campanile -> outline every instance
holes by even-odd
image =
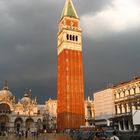
[[[71,129],[79,128],[82,124],[83,126],[85,121],[84,108],[84,85],[83,74],[82,53],[82,36],[81,34],[82,32],[79,25],[79,18],[74,7],[72,0],[66,0],[64,8],[62,12],[62,13],[59,24],[59,30],[57,36],[58,45],[57,43],[58,60],[58,64],[57,91],[57,99],[58,103],[57,118],[57,126],[58,130]]]

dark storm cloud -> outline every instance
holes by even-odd
[[[59,0],[25,0],[21,1],[17,0],[0,0],[0,18],[1,16],[0,25],[0,78],[1,76],[0,85],[2,86],[5,79],[9,80],[9,85],[13,94],[20,98],[28,89],[32,89],[33,96],[37,96],[39,102],[44,103],[44,101],[50,97],[56,98],[56,94],[57,86],[56,88],[57,78],[57,35],[59,19],[65,2],[65,0],[57,1]],[[85,34],[84,33],[83,40],[83,55],[84,67],[85,89],[85,96],[92,95],[93,91],[100,89],[105,88],[109,82],[117,82],[131,78],[131,76],[139,74],[139,43],[140,45],[139,30],[131,32],[126,32],[122,34],[115,34],[108,37],[99,41],[92,39]],[[111,0],[107,0],[93,1],[88,2],[84,0],[78,0],[73,2],[74,3],[80,17],[87,14],[94,14],[99,12],[105,7],[110,4]]]
[[[128,31],[118,34],[113,34],[110,36],[108,36],[102,40],[98,41],[93,39],[94,40],[90,40],[86,41],[84,48],[84,56],[85,76],[85,89],[86,95],[90,94],[91,96],[93,92],[107,88],[109,84],[118,84],[118,83],[130,80],[134,77],[136,76],[140,76],[140,62],[139,64],[140,56],[139,54],[140,50],[140,29],[138,30]]]
[[[56,85],[56,64],[57,58],[56,41],[57,25],[59,17],[55,14],[61,11],[54,6],[54,3],[43,1],[38,2],[29,0],[31,1],[14,1],[10,2],[5,0],[1,6],[3,6],[3,10],[1,14],[2,19],[1,23],[0,32],[1,30],[0,37],[0,47],[1,45],[0,57],[1,81],[7,79],[10,83],[12,89],[18,89],[12,92],[16,92],[16,95],[21,95],[24,91],[21,90],[26,90],[30,88],[34,88],[35,89],[33,94],[38,94],[39,90],[43,94],[50,97],[50,92],[54,96],[56,93],[56,86],[55,88],[51,85]],[[52,81],[53,78],[53,83]]]
[[[74,3],[78,13],[80,15],[87,14],[85,13],[92,14],[90,13],[95,14],[101,10],[108,5],[112,4],[111,3],[111,0],[92,0],[88,1],[82,0],[75,0]]]

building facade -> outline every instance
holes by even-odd
[[[95,125],[98,126],[105,127],[113,125],[112,118],[114,117],[115,113],[114,101],[114,97],[113,88],[110,88],[94,93],[94,101],[95,117]]]
[[[125,131],[140,130],[140,124],[136,125],[133,124],[133,116],[132,112],[136,110],[140,110],[140,78],[138,77],[137,77],[132,80],[127,82],[125,82],[121,83],[115,86],[114,87],[114,96],[115,110],[114,125],[117,129],[121,131]]]
[[[49,98],[49,100],[45,102],[45,106],[46,110],[45,108],[46,111],[48,123],[48,128],[52,130],[53,130],[57,129],[57,100],[56,100]]]
[[[52,130],[56,130],[57,128],[57,100],[51,99],[47,100],[44,105],[41,105],[37,103],[37,99],[36,98],[32,98],[32,95],[31,90],[25,93],[23,97],[17,101],[16,102],[16,97],[13,95],[8,86],[6,82],[2,90],[0,90],[0,132],[7,130],[13,132],[29,130],[32,131],[40,130],[38,131],[47,130],[47,132],[52,132]],[[94,107],[93,100],[92,100],[88,97],[84,102],[84,108],[85,112],[84,117],[84,125],[82,126],[93,126],[94,116]]]
[[[57,100],[53,99],[50,98],[50,99],[46,101],[45,106],[46,114],[47,114],[46,118],[48,125],[47,123],[48,127],[46,128],[51,129],[52,129],[52,130],[57,128]],[[84,107],[85,113],[84,117],[85,121],[83,126],[89,127],[87,126],[93,126],[94,124],[94,103],[92,99],[91,100],[89,96],[84,102]]]
[[[136,131],[140,130],[140,123],[134,123],[134,115],[137,113],[139,113],[140,107],[140,77],[136,77],[130,81],[124,82],[116,85],[111,88],[94,93],[94,98],[95,118],[95,125],[98,126],[105,126],[109,125],[113,128],[120,131]],[[140,118],[140,114],[138,114],[139,116]]]
[[[42,129],[42,127],[40,124],[40,123],[42,120],[42,115],[39,114],[38,111],[37,103],[36,98],[32,99],[31,98],[31,91],[25,94],[23,98],[17,102],[16,101],[15,96],[10,92],[9,88],[6,83],[1,91],[0,89],[0,131],[6,131],[4,130],[14,131],[27,130],[34,131],[34,129]]]
[[[59,26],[59,31],[57,36],[58,40],[58,49],[57,47],[58,53],[58,72],[57,93],[57,97],[58,105],[57,114],[58,112],[57,121],[57,125],[58,130],[63,130],[69,128],[73,129],[78,128],[85,123],[84,102],[84,85],[83,74],[82,53],[82,39],[81,30],[79,24],[79,18],[73,5],[72,0],[66,0],[66,2],[60,19]]]

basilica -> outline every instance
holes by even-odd
[[[6,81],[2,90],[0,90],[0,131],[6,131],[4,130],[15,131],[25,130],[36,131],[34,130],[56,129],[56,128],[60,131],[67,129],[76,129],[87,124],[93,124],[93,103],[88,97],[88,100],[84,101],[84,86],[82,52],[82,30],[80,26],[80,20],[74,7],[72,0],[66,0],[61,16],[59,23],[59,30],[57,36],[57,47],[58,63],[57,68],[58,72],[57,75],[58,76],[57,81],[57,100],[51,100],[47,101],[44,105],[39,105],[36,98],[32,98],[31,90],[24,94],[23,98],[17,101],[15,96],[11,92],[8,85]]]
[[[3,87],[0,91],[0,132],[7,131],[13,132],[22,131],[28,130],[32,132],[33,131],[37,131],[35,130],[42,131],[47,130],[48,132],[53,130],[57,129],[57,101],[58,100],[49,98],[44,104],[38,104],[37,101],[36,97],[32,98],[32,94],[30,89],[26,94],[25,92],[24,96],[21,99],[17,101],[16,97],[13,95],[9,88],[8,83],[6,80],[5,83]],[[93,121],[92,121],[94,116],[93,103],[93,101],[89,98],[85,100],[85,125],[92,125]]]
[[[6,131],[4,130],[14,131],[25,130],[27,129],[30,130],[38,128],[36,129],[41,129],[40,123],[42,120],[42,115],[40,114],[36,99],[37,98],[32,99],[31,97],[31,93],[30,89],[27,93],[24,94],[23,98],[22,98],[18,101],[16,101],[15,97],[11,92],[8,86],[7,82],[5,82],[5,84],[2,90],[0,90],[0,131]]]

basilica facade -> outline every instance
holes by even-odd
[[[0,91],[0,132],[8,131],[13,132],[23,131],[28,130],[32,132],[37,130],[43,132],[44,130],[48,130],[46,131],[49,132],[57,129],[57,101],[58,100],[49,98],[49,100],[46,100],[45,104],[38,104],[37,101],[36,97],[32,99],[32,95],[31,90],[30,90],[24,94],[24,95],[21,99],[17,101],[16,97],[13,95],[8,86],[7,82],[6,81],[3,87]],[[90,100],[89,98],[84,101],[85,115],[85,124],[86,126],[93,125],[94,112],[93,107],[93,100]]]
[[[41,127],[40,123],[42,120],[42,116],[39,111],[37,103],[36,98],[32,99],[31,96],[31,91],[28,92],[24,94],[23,98],[22,98],[18,101],[17,102],[15,97],[10,90],[8,86],[7,82],[6,82],[2,90],[0,90],[0,131],[6,131],[4,130],[13,131],[28,130],[33,131],[33,129],[41,129],[42,125]]]

